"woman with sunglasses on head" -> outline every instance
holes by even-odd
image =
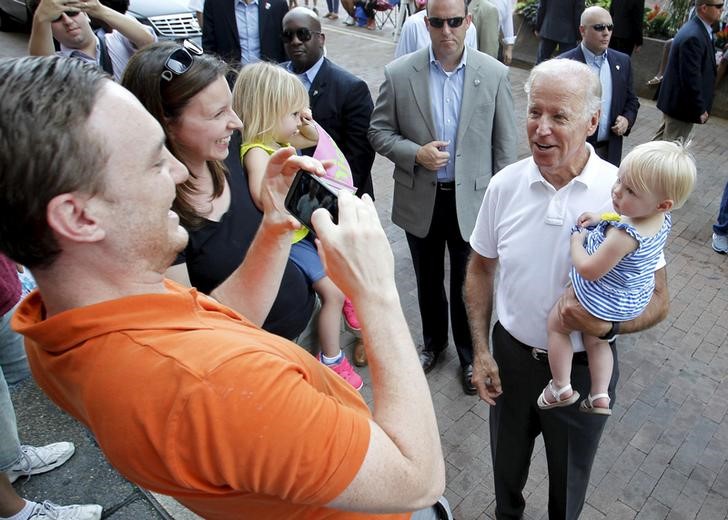
[[[167,146],[174,156],[186,165],[190,173],[189,179],[177,187],[177,197],[173,206],[190,237],[187,247],[167,273],[168,277],[230,303],[229,295],[239,293],[242,304],[232,306],[250,319],[269,331],[291,339],[299,335],[310,319],[314,304],[314,295],[300,270],[287,259],[287,249],[278,260],[273,258],[258,259],[251,253],[250,262],[263,261],[264,276],[247,280],[241,267],[260,225],[276,230],[293,225],[291,221],[279,222],[274,214],[264,216],[253,204],[239,158],[241,121],[232,110],[232,96],[225,77],[229,70],[225,62],[209,55],[202,55],[199,48],[167,42],[149,46],[135,55],[130,61],[121,84],[132,92],[160,123],[167,138]],[[275,302],[266,301],[269,292],[278,292]]]

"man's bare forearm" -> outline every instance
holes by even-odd
[[[655,288],[651,299],[648,305],[638,318],[620,323],[620,333],[632,333],[641,331],[650,328],[665,319],[668,313],[669,307],[669,294],[667,285],[666,268],[664,267],[655,272]]]
[[[491,406],[495,405],[495,401],[502,393],[502,386],[498,366],[490,351],[489,344],[489,335],[491,322],[494,282],[497,265],[497,258],[487,258],[473,252],[470,257],[466,276],[464,296],[472,334],[474,351],[472,383],[476,387],[479,397]]]
[[[390,295],[368,294],[356,309],[361,320],[363,341],[367,348],[374,402],[373,411],[374,421],[384,430],[397,446],[404,457],[434,475],[444,470],[438,429],[429,387],[419,362],[415,347],[394,285]]]
[[[476,253],[471,253],[464,285],[464,297],[474,348],[477,352],[488,351],[493,299],[494,279],[497,260],[483,257]]]
[[[29,55],[34,56],[50,56],[55,54],[55,49],[53,43],[53,39],[51,27],[49,22],[39,20],[34,17],[33,19],[31,33],[29,40],[28,51]]]
[[[144,25],[134,18],[127,16],[105,6],[101,5],[97,11],[89,14],[107,23],[109,26],[118,31],[124,36],[138,49],[155,42],[155,38]]]
[[[217,300],[235,310],[260,327],[268,315],[278,293],[285,268],[290,253],[291,233],[282,234],[269,231],[264,219],[249,248],[241,265],[210,294]]]
[[[369,361],[374,401],[369,450],[355,479],[331,505],[343,509],[386,512],[419,509],[433,504],[444,488],[445,470],[437,424],[429,388],[404,316],[395,283],[393,254],[369,196],[365,195],[361,200],[343,191],[339,198],[339,222],[336,226],[322,209],[315,211],[311,219],[320,241],[319,250],[331,280],[351,298],[362,326],[362,334]]]

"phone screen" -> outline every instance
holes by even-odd
[[[292,183],[286,198],[285,203],[286,209],[306,227],[312,231],[311,216],[316,209],[320,208],[324,208],[331,214],[334,223],[338,223],[338,200],[336,192],[314,176],[300,169],[296,175]]]

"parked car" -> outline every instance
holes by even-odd
[[[187,0],[131,0],[127,13],[137,18],[140,22],[153,28],[160,40],[180,40],[189,39],[200,44],[201,30],[194,12],[188,8]],[[31,16],[28,6],[28,0],[0,0],[0,29],[6,29],[14,23],[29,26]]]

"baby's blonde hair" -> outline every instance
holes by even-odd
[[[275,136],[276,129],[283,117],[287,114],[302,110],[309,105],[308,93],[299,79],[280,66],[264,62],[243,66],[237,78],[233,90],[233,108],[243,122],[243,142],[271,143],[276,141]]]
[[[637,146],[622,160],[619,171],[638,191],[655,193],[659,198],[669,199],[673,201],[672,209],[677,209],[685,203],[693,189],[696,179],[696,167],[693,157],[682,142],[652,141]]]

